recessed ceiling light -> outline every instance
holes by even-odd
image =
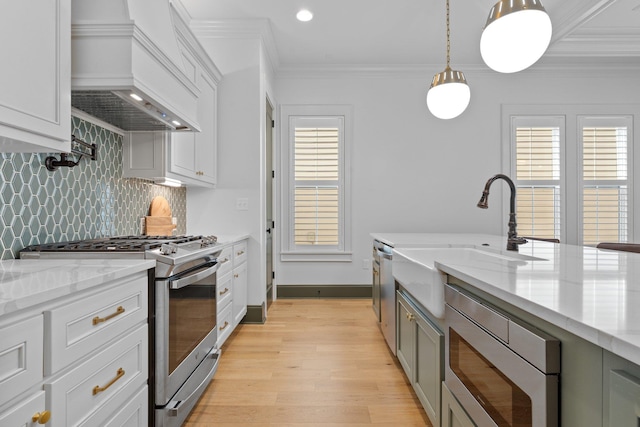
[[[312,20],[313,19],[313,15],[309,10],[303,9],[296,14],[296,18],[300,21],[303,22],[307,22]]]
[[[131,93],[130,95],[134,100],[139,101],[139,102],[143,100],[140,96],[134,93]]]

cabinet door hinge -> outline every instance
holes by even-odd
[[[275,273],[276,272],[272,271],[272,279],[275,279]]]
[[[276,127],[275,126],[275,122],[276,121],[272,120],[271,123],[272,128]]]
[[[271,172],[272,178],[275,178],[275,171],[272,170],[272,174]]]
[[[274,229],[275,227],[275,221],[272,221],[272,225],[271,228]]]

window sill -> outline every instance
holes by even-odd
[[[280,256],[282,262],[352,262],[352,252],[281,252]]]

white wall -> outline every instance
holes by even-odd
[[[411,74],[388,76],[357,75],[303,76],[288,72],[276,77],[276,89],[279,104],[349,104],[354,106],[354,138],[352,146],[353,263],[322,263],[280,262],[278,257],[276,267],[278,284],[368,284],[371,280],[370,268],[362,269],[363,260],[370,260],[371,232],[469,232],[506,234],[506,216],[498,192],[494,190],[489,210],[475,208],[486,180],[502,170],[501,145],[501,104],[602,104],[604,114],[608,104],[638,103],[640,99],[640,80],[636,71],[526,71],[510,76],[482,70],[463,70],[471,87],[472,99],[467,111],[460,117],[449,121],[438,120],[427,111],[425,98],[432,76]]]
[[[264,128],[264,79],[260,56],[261,44],[257,38],[240,40],[199,37],[201,43],[224,76],[218,88],[218,140],[217,185],[215,189],[189,188],[187,192],[187,233],[221,235],[243,233],[250,234],[248,253],[248,305],[261,305],[265,300],[264,258],[263,211],[261,196],[261,187],[263,156],[262,151]],[[237,198],[248,198],[248,211],[236,210]]]

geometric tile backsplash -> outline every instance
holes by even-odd
[[[149,205],[154,196],[161,195],[168,200],[173,216],[177,218],[176,234],[186,234],[186,188],[165,187],[140,179],[122,178],[122,136],[82,119],[72,117],[72,133],[76,138],[97,146],[97,160],[82,158],[76,167],[61,167],[54,171],[48,171],[45,166],[46,153],[0,153],[0,259],[17,258],[17,252],[24,247],[33,244],[76,240],[100,237],[140,234],[140,218],[148,214]],[[69,155],[72,160],[76,155]]]

